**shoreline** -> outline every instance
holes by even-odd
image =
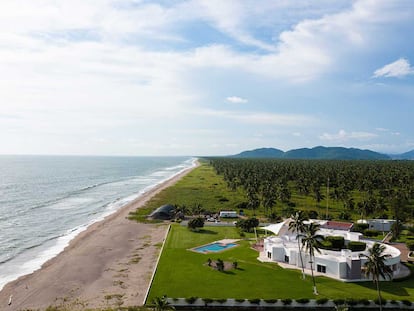
[[[62,252],[45,262],[41,268],[6,284],[0,292],[0,309],[10,310],[33,309],[44,309],[51,305],[59,305],[70,306],[72,310],[87,308],[94,308],[124,305],[137,306],[141,305],[153,270],[156,257],[159,251],[159,245],[163,240],[167,226],[162,224],[142,224],[128,219],[129,213],[145,205],[150,199],[163,190],[171,186],[199,165],[196,160],[194,165],[188,168],[156,185],[102,220],[94,223],[71,240]],[[7,306],[10,295],[14,295],[11,306]]]

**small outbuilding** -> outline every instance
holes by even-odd
[[[238,218],[237,212],[235,211],[220,211],[219,217],[220,216],[222,218]]]
[[[168,204],[160,207],[153,211],[148,217],[154,219],[165,220],[169,220],[173,218],[174,214],[174,206],[170,204]]]

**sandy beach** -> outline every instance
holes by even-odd
[[[57,256],[47,262],[38,270],[6,285],[0,293],[0,310],[12,311],[17,310],[42,310],[52,305],[70,307],[71,310],[81,310],[87,308],[96,308],[116,306],[137,306],[142,305],[160,249],[160,245],[163,241],[167,230],[167,224],[148,224],[138,223],[127,219],[129,213],[142,206],[151,198],[164,189],[172,185],[192,169],[192,167],[171,179],[159,185],[103,220],[92,225],[85,231],[81,233]],[[13,299],[10,307],[8,304],[11,294]]]

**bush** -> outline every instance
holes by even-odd
[[[214,301],[218,301],[217,302],[222,304],[226,302],[228,300],[226,299],[217,299]]]
[[[320,298],[316,300],[316,302],[318,305],[322,305],[327,303],[328,301],[328,299],[326,298]]]
[[[359,303],[365,305],[366,306],[370,304],[370,301],[367,299],[361,299],[360,298]]]
[[[287,299],[283,299],[281,300],[284,306],[285,305],[290,305],[292,303],[292,299],[288,298]]]
[[[346,304],[350,306],[354,306],[359,303],[358,302],[358,301],[352,298],[348,298],[347,300],[346,298]]]
[[[190,219],[188,222],[188,228],[192,230],[198,230],[200,228],[204,227],[204,218],[202,217],[195,217],[197,218]]]
[[[335,299],[333,300],[334,304],[338,306],[339,305],[343,305],[345,302],[345,300],[343,299]]]
[[[246,299],[241,299],[239,298],[234,300],[239,303],[243,303],[245,300]]]
[[[317,219],[318,217],[318,212],[314,210],[310,210],[306,213],[308,214],[308,218],[311,219]]]
[[[237,220],[236,227],[237,227],[246,232],[252,232],[253,228],[257,227],[259,225],[259,221],[258,219],[253,217],[254,218],[242,219],[238,221]]]
[[[387,303],[387,300],[383,298],[381,298],[381,304],[384,305]],[[374,303],[378,305],[380,305],[380,301],[378,298],[374,300]]]
[[[207,304],[213,302],[214,300],[210,298],[203,298],[202,300]]]
[[[185,299],[186,302],[190,304],[192,304],[199,298],[195,297],[189,297]]]
[[[406,242],[406,244],[410,251],[414,251],[414,241],[410,241]]]
[[[350,241],[347,246],[347,248],[354,252],[359,251],[364,251],[366,248],[366,243],[357,241]]]
[[[301,304],[306,304],[310,301],[309,300],[308,298],[299,298],[301,299],[296,299],[296,303],[297,302]]]
[[[367,228],[368,230],[369,226],[368,224],[359,223],[355,223],[352,229],[353,232],[358,232],[363,233]]]
[[[327,236],[325,240],[329,241],[331,244],[332,249],[337,250],[339,250],[343,248],[345,244],[345,242],[344,237],[340,236]]]
[[[372,237],[376,236],[380,234],[380,231],[372,229],[367,229],[365,230],[364,231],[364,235],[367,237]]]
[[[398,302],[394,300],[391,300],[390,303],[394,305],[398,304]]]
[[[403,300],[401,301],[404,305],[409,306],[413,305],[412,304],[411,301],[407,300]]]
[[[277,299],[265,299],[263,300],[267,303],[273,303],[273,304],[277,302],[279,300]]]
[[[256,298],[254,299],[249,299],[248,301],[253,304],[260,304],[260,299]]]

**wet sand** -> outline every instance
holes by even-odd
[[[151,198],[164,189],[172,185],[193,168],[191,168],[156,187],[121,209],[103,220],[92,225],[85,231],[79,234],[59,255],[45,263],[41,269],[7,284],[0,293],[0,310],[12,311],[16,310],[37,309],[42,310],[52,305],[70,307],[71,310],[81,310],[87,308],[94,308],[113,307],[118,305],[127,306],[137,306],[142,305],[159,252],[160,246],[164,239],[167,228],[167,224],[147,224],[139,223],[127,219],[129,213],[142,206]],[[12,294],[12,305],[7,305]]]

